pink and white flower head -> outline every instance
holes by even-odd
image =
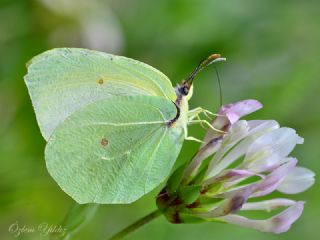
[[[259,201],[257,197],[265,196],[275,191],[287,194],[296,194],[304,191],[314,184],[314,174],[311,170],[301,167],[297,167],[297,160],[289,155],[297,144],[302,144],[303,140],[293,128],[281,127],[275,120],[240,120],[240,118],[261,108],[262,104],[255,100],[246,100],[239,102],[222,106],[212,124],[214,128],[225,131],[224,133],[208,130],[200,149],[190,162],[175,171],[169,180],[166,186],[159,194],[157,198],[158,207],[162,210],[168,220],[174,223],[213,221],[221,221],[255,229],[266,232],[281,233],[287,231],[303,212],[304,202],[283,198],[277,198]],[[247,211],[271,211],[279,208],[285,208],[282,212],[267,219],[261,220],[255,220],[244,217],[241,213]]]

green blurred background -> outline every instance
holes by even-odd
[[[79,0],[0,0],[0,213],[0,239],[49,239],[36,233],[26,233],[16,238],[8,231],[9,226],[17,221],[20,226],[37,227],[40,223],[59,224],[74,202],[55,183],[46,171],[43,153],[45,142],[41,136],[23,78],[26,72],[25,63],[33,56],[53,47],[85,47],[127,56],[147,63],[159,69],[172,79],[174,85],[187,75],[201,59],[211,53],[220,53],[229,58],[227,62],[218,66],[223,85],[223,97],[225,103],[251,98],[259,99],[265,106],[249,118],[276,119],[283,125],[295,128],[305,139],[305,144],[298,146],[293,155],[298,157],[300,164],[309,168],[319,174],[320,92],[320,0],[299,0],[164,0],[160,1],[141,0],[115,1]],[[268,234],[227,224],[212,223],[188,225],[171,225],[162,217],[131,235],[128,239],[183,239],[188,240],[217,239],[221,240],[238,239],[268,239],[313,240],[320,239],[320,190],[317,182],[311,189],[292,198],[306,201],[305,211],[289,232],[279,235]],[[95,216],[75,235],[74,239],[104,239],[155,208],[154,198],[160,187],[132,205],[102,205]],[[191,101],[191,107],[202,106],[215,112],[219,105],[219,93],[214,69],[210,68],[200,74],[196,80],[194,96]],[[184,162],[196,151],[198,144],[186,141],[177,164]],[[191,127],[191,134],[200,138],[205,131],[198,127]]]

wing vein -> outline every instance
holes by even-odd
[[[136,77],[131,73],[134,72],[137,74],[142,76],[146,79],[148,79],[158,87],[164,96],[168,99],[170,99],[166,94],[158,82],[153,80],[153,79],[142,73],[138,71],[133,69],[129,69],[128,67],[125,67],[115,62],[115,64],[124,69],[131,75],[131,76]]]

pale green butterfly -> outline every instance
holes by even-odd
[[[29,91],[42,135],[48,141],[45,151],[45,158],[48,171],[61,188],[75,200],[79,203],[129,203],[136,200],[156,187],[168,176],[179,153],[184,139],[198,140],[187,136],[187,125],[191,123],[203,123],[212,126],[204,120],[195,119],[202,112],[209,111],[199,108],[189,111],[188,101],[192,95],[192,83],[194,76],[206,66],[214,62],[224,60],[217,53],[202,61],[190,76],[175,88],[164,74],[148,65],[132,59],[90,50],[71,48],[58,48],[43,53],[33,58],[28,64],[28,72],[24,79]]]

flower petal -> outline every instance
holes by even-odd
[[[258,109],[262,108],[262,104],[256,100],[246,100],[238,102],[222,106],[218,112],[219,116],[212,121],[212,126],[217,129],[227,131],[230,126],[236,122],[242,117],[253,112],[258,110]],[[224,135],[222,134],[214,131],[210,129],[209,129],[204,139],[204,143],[208,142],[212,139]]]
[[[297,202],[295,201],[290,199],[280,198],[276,198],[278,199],[264,200],[266,201],[254,202],[246,203],[242,206],[241,211],[246,210],[264,210],[269,212],[270,211],[280,207],[285,207],[293,205]]]
[[[247,115],[262,108],[262,104],[258,101],[249,99],[250,100],[246,100],[226,105],[222,106],[218,113],[218,114],[227,116],[228,119],[231,124],[233,124],[237,121],[243,116]]]
[[[248,123],[250,136],[251,135],[258,133],[259,133],[258,136],[262,135],[264,133],[268,132],[272,130],[277,129],[280,127],[278,122],[274,120],[252,120],[248,121]]]
[[[247,170],[239,169],[233,169],[229,170],[226,170],[222,172],[219,175],[208,179],[203,182],[204,185],[209,185],[215,182],[225,182],[224,185],[224,187],[228,188],[229,187],[236,184],[236,183],[240,182],[245,179],[252,176],[259,176],[260,178],[264,178],[264,175],[251,172]]]
[[[294,158],[287,158],[288,161],[274,170],[266,177],[258,182],[254,184],[253,183],[254,192],[251,197],[254,197],[263,196],[272,192],[278,187],[288,173],[294,169],[298,161]]]
[[[217,219],[223,220],[229,223],[235,224],[240,226],[252,228],[260,231],[265,232],[282,233],[288,231],[293,223],[301,216],[303,210],[304,204],[303,202],[298,202],[291,206],[279,214],[268,219],[264,220],[255,220],[249,219],[245,217],[237,215],[226,215]]]
[[[313,185],[315,181],[314,177],[315,173],[308,169],[303,167],[296,167],[288,174],[287,175],[278,187],[277,190],[283,193],[290,194],[294,194],[299,193],[304,191]]]
[[[195,176],[197,171],[201,164],[203,160],[204,160],[211,155],[216,152],[219,148],[221,144],[222,140],[222,138],[218,137],[219,138],[215,138],[210,141],[205,145],[202,147],[200,149],[197,153],[193,158],[192,160],[188,165],[184,173],[184,179]]]
[[[245,189],[244,191],[240,191],[236,192],[231,196],[223,201],[222,203],[212,210],[205,212],[195,212],[194,215],[205,218],[215,218],[227,215],[231,213],[234,213],[240,210],[243,205],[251,194],[251,189]]]
[[[226,173],[221,176],[219,176],[219,180],[220,178],[224,179],[227,178],[232,181],[239,178],[254,176],[258,176],[262,178],[264,178],[264,176],[263,175],[248,171],[249,170],[235,169],[230,169],[232,170],[227,170]]]
[[[225,160],[223,158],[226,153],[236,144],[246,136],[247,136],[248,132],[248,126],[247,121],[241,120],[243,121],[239,121],[233,125],[231,127],[226,136],[224,137],[220,148],[214,156],[210,163],[206,174],[206,178],[209,178],[214,176],[220,172],[226,167],[229,165],[229,161],[223,161]],[[233,157],[232,159],[230,161],[232,161]],[[236,157],[237,158],[238,154]]]
[[[286,157],[294,148],[296,144],[304,142],[303,139],[297,135],[295,130],[290,128],[279,128],[265,134],[255,140],[250,146],[246,155],[244,162],[245,166],[252,171],[259,172],[268,171],[282,164],[279,161]]]
[[[270,120],[261,120],[245,121],[241,120],[234,124],[229,130],[228,135],[224,139],[221,147],[212,161],[208,169],[207,174],[207,178],[214,176],[227,167],[246,153],[249,147],[255,139],[262,135],[279,127],[279,125],[276,121]],[[233,148],[226,156],[224,155],[232,148]],[[220,159],[223,157],[222,161]]]
[[[244,186],[241,186],[230,189],[230,190],[220,194],[216,197],[221,197],[228,198],[242,191],[251,191],[252,193],[253,194],[249,197],[254,197],[263,196],[268,194],[272,192],[278,187],[285,177],[295,166],[297,162],[297,160],[293,158],[288,158],[286,163],[285,161],[285,163],[274,170],[267,176],[261,180]]]

